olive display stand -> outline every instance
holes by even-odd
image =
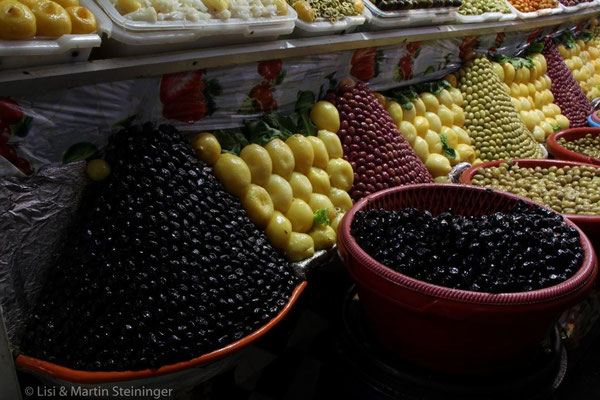
[[[283,40],[178,51],[159,54],[150,54],[127,57],[95,59],[92,52],[92,61],[61,65],[48,66],[23,69],[0,70],[0,93],[11,96],[41,93],[49,90],[131,79],[158,76],[163,74],[235,65],[279,58],[287,58],[330,53],[339,51],[377,46],[400,45],[405,43],[438,39],[532,30],[538,28],[568,24],[573,24],[600,15],[600,5],[584,9],[576,13],[565,13],[524,20],[502,21],[493,21],[465,24],[455,23],[446,25],[419,27],[411,27],[374,32],[359,32],[342,35],[333,35],[308,38]]]
[[[279,58],[283,59],[333,53],[339,51],[384,46],[400,45],[412,42],[509,32],[528,31],[551,26],[571,25],[600,15],[600,3],[594,7],[585,8],[575,13],[564,13],[525,20],[505,21],[490,21],[466,24],[454,23],[440,26],[410,27],[374,32],[354,32],[349,34],[278,40],[239,45],[231,45],[144,55],[109,58],[96,58],[92,51],[92,61],[78,62],[62,65],[41,66],[0,70],[0,95],[11,96],[44,94],[48,91],[115,81],[159,76],[163,74],[198,70],[204,68],[216,68]],[[0,391],[2,398],[17,399],[21,397],[3,321],[0,314]],[[335,256],[337,249],[317,254],[318,264],[312,261],[298,267],[306,272],[316,265],[329,262]]]

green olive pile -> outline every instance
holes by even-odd
[[[491,63],[484,55],[477,55],[471,60],[459,71],[459,80],[458,87],[464,96],[465,126],[475,148],[477,157],[485,161],[516,158],[542,158],[542,152],[539,146],[520,118],[511,100],[510,95],[506,92],[500,79],[495,72]]]
[[[491,188],[516,194],[546,205],[561,213],[585,215],[600,215],[600,169],[590,166],[558,167],[554,166],[547,168],[536,167],[532,168],[521,167],[516,163],[502,163],[497,167],[479,169],[472,179],[472,184]]]
[[[563,147],[567,149],[581,154],[600,159],[600,134],[594,137],[590,134],[586,134],[586,136],[572,141],[566,141],[563,137],[559,138],[558,143]]]
[[[480,15],[486,13],[500,13],[509,14],[510,10],[508,6],[504,0],[463,0],[459,12],[462,15]]]

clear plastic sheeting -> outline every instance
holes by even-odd
[[[0,301],[6,322],[8,336],[13,346],[18,345],[18,339],[23,328],[24,318],[35,300],[49,267],[54,263],[63,245],[62,234],[73,218],[79,205],[87,180],[85,173],[85,165],[82,161],[63,167],[47,167],[29,179],[7,178],[0,180],[0,274]]]

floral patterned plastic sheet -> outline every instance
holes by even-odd
[[[122,124],[135,120],[140,121],[168,122],[189,133],[209,130],[239,127],[247,120],[254,119],[264,112],[277,111],[284,113],[292,113],[299,91],[312,91],[316,99],[320,98],[341,79],[348,76],[367,83],[375,90],[379,91],[442,78],[447,74],[457,70],[463,61],[476,53],[517,54],[533,40],[552,33],[560,27],[551,27],[544,30],[467,37],[408,43],[402,46],[374,47],[327,54],[261,62],[223,68],[217,68],[155,77],[92,85],[15,98],[0,97],[0,176],[28,174],[46,165],[63,164],[91,157],[102,149],[107,137]]]

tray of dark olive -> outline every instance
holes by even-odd
[[[359,246],[378,262],[402,274],[430,283],[455,289],[493,293],[508,293],[537,290],[555,285],[571,277],[581,264],[584,255],[577,230],[566,225],[560,215],[537,206],[531,207],[522,202],[511,214],[498,212],[489,215],[475,216],[455,215],[451,209],[434,217],[430,212],[410,208],[394,211],[380,209],[357,212],[351,226],[351,232]]]
[[[304,287],[283,255],[270,245],[264,233],[253,224],[239,201],[225,190],[213,174],[212,168],[197,158],[192,148],[175,128],[165,125],[156,128],[150,124],[122,130],[111,137],[104,157],[112,172],[106,181],[92,183],[88,188],[77,219],[65,237],[65,246],[32,308],[20,349],[22,354],[17,360],[17,366],[33,372],[51,375],[67,381],[92,382],[146,378],[203,364],[240,348],[261,335],[283,317]]]

